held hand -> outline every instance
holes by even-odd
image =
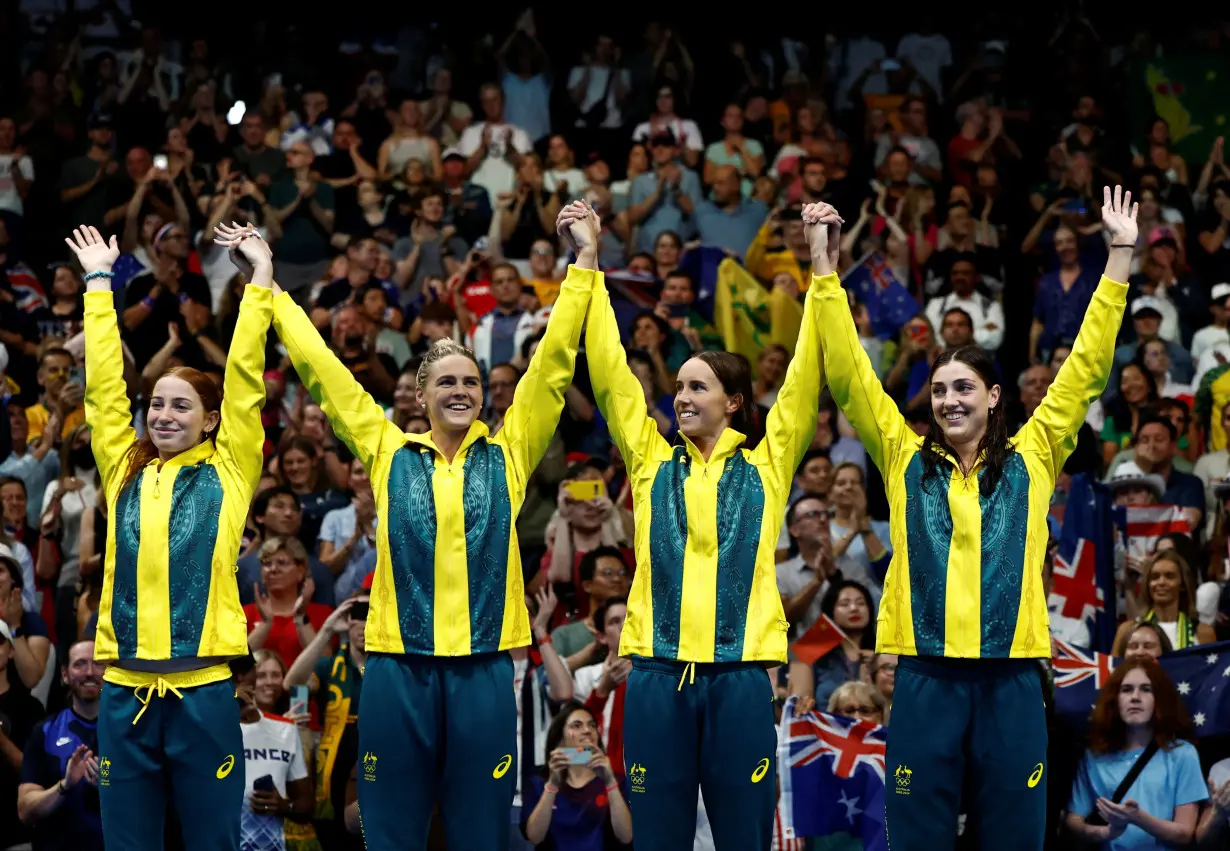
[[[813,274],[826,275],[836,271],[840,254],[841,226],[844,222],[831,205],[820,203],[812,203],[804,206],[802,212],[806,237],[811,250],[813,270]]]
[[[613,781],[614,777],[609,758],[606,754],[605,755],[596,744],[592,746],[592,754],[588,766],[593,771],[603,778],[604,782],[609,784]]]
[[[569,764],[566,756],[561,749],[557,748],[548,755],[549,783],[558,788],[561,783],[563,774],[567,771]]]
[[[86,275],[96,272],[110,272],[119,255],[118,241],[113,235],[109,242],[104,240],[96,227],[83,225],[75,229],[71,239],[66,237],[65,241],[76,256]]]
[[[1115,185],[1113,192],[1109,186],[1104,187],[1104,205],[1102,209],[1102,220],[1104,226],[1110,234],[1112,246],[1123,246],[1134,249],[1138,236],[1137,214],[1139,205],[1132,203],[1130,191],[1124,192],[1121,186]]]
[[[277,816],[286,811],[286,800],[275,790],[267,791],[254,791],[249,798],[252,811],[257,814],[269,816]]]
[[[273,267],[272,250],[254,226],[241,226],[233,221],[229,226],[221,223],[215,227],[214,243],[227,248],[231,261],[249,282],[261,286],[270,286],[272,282]]]

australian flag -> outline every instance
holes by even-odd
[[[1166,654],[1158,660],[1173,682],[1185,704],[1198,737],[1230,733],[1230,641],[1198,646]],[[1078,727],[1085,724],[1101,690],[1115,668],[1122,660],[1056,640],[1053,661],[1056,713]]]
[[[795,715],[796,700],[792,698],[784,708],[779,734],[778,767],[781,790],[779,816],[784,839],[845,833],[860,838],[866,851],[887,851],[884,809],[887,728],[863,721],[816,712]]]
[[[895,335],[908,320],[920,312],[921,308],[904,283],[898,280],[881,252],[873,251],[862,259],[844,278],[845,286],[853,290],[858,301],[866,306],[873,329],[880,339],[887,339]]]
[[[1103,652],[1110,652],[1116,628],[1114,565],[1114,531],[1111,501],[1108,489],[1085,473],[1072,478],[1053,571],[1048,607],[1052,613],[1085,621],[1089,626],[1093,647]]]

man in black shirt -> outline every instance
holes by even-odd
[[[361,224],[362,214],[358,201],[357,186],[361,180],[376,180],[377,170],[361,156],[360,149],[362,141],[359,137],[354,122],[342,117],[335,124],[333,135],[333,153],[317,158],[314,162],[317,171],[323,180],[333,188],[335,193],[335,213],[338,233],[356,233],[355,228]]]
[[[97,718],[104,666],[94,661],[94,641],[84,640],[71,645],[61,677],[71,695],[71,706],[37,727],[26,743],[17,800],[17,810],[23,822],[34,827],[35,847],[43,851],[103,851],[103,842],[98,789],[99,774]]]
[[[23,763],[23,751],[32,731],[45,714],[42,706],[22,687],[10,678],[10,663],[13,654],[12,635],[8,625],[0,620],[0,848],[11,848],[30,842],[30,831],[19,821],[16,807],[18,782]]]
[[[196,336],[202,329],[197,321],[188,322],[188,313],[210,312],[212,299],[208,283],[203,276],[186,270],[189,245],[186,231],[177,224],[169,224],[159,231],[154,240],[155,258],[153,271],[134,278],[125,289],[121,322],[125,341],[131,349],[137,370],[144,369],[151,358],[169,339],[168,324],[179,325],[179,337],[183,344],[177,355],[188,365],[199,366],[205,359]]]

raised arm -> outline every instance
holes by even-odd
[[[824,204],[810,204],[802,211],[812,249],[814,275],[805,299],[802,321],[793,355],[777,397],[766,418],[766,435],[756,451],[757,456],[772,463],[778,475],[778,481],[787,487],[812,438],[816,427],[823,376],[819,328],[819,282],[826,276],[836,277],[834,273],[840,252],[840,218],[831,206]]]
[[[231,239],[221,236],[215,241],[230,248],[232,260],[249,282],[243,293],[237,322],[225,368],[220,428],[216,443],[223,464],[250,487],[254,487],[260,476],[263,458],[264,433],[260,415],[265,401],[264,371],[266,338],[273,311],[273,264],[271,250],[255,229],[249,227]],[[219,228],[220,235],[227,231]]]
[[[817,319],[825,376],[834,398],[855,430],[876,466],[885,474],[903,439],[912,435],[896,405],[884,389],[860,341],[846,293],[835,271],[836,262],[825,259],[839,249],[839,238],[834,235],[823,237],[817,212],[813,208],[808,226],[808,238],[812,247],[813,269],[828,269],[831,273],[821,276],[814,274],[808,296],[818,302]]]
[[[1113,193],[1109,187],[1104,188],[1103,222],[1112,237],[1110,252],[1103,276],[1085,314],[1071,353],[1036,411],[1020,433],[1020,444],[1033,446],[1050,455],[1053,475],[1057,475],[1064,462],[1076,445],[1077,434],[1092,401],[1102,394],[1113,367],[1115,343],[1125,309],[1128,277],[1137,234],[1136,217],[1138,206],[1131,202],[1131,194],[1116,186]]]
[[[582,329],[594,286],[601,273],[597,272],[597,245],[601,234],[597,214],[583,202],[573,202],[558,213],[556,227],[560,235],[572,243],[577,260],[569,269],[551,313],[544,336],[517,386],[512,403],[504,418],[504,424],[496,439],[508,448],[510,458],[519,475],[519,481],[526,482],[538,464],[556,430],[564,403],[564,396],[573,378]]]
[[[136,438],[132,423],[132,414],[124,380],[124,359],[113,295],[111,289],[112,267],[120,253],[115,235],[106,243],[95,227],[82,226],[75,229],[73,238],[65,240],[75,254],[85,273],[87,291],[84,297],[84,320],[86,376],[85,409],[87,425],[91,428],[93,453],[105,488],[122,478],[124,457]]]
[[[591,382],[597,404],[607,422],[611,436],[618,447],[630,473],[635,471],[656,445],[665,443],[654,420],[649,416],[643,387],[628,365],[626,353],[621,343],[617,321],[604,280],[595,283],[586,326],[585,345]]]

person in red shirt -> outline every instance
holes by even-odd
[[[254,586],[255,602],[244,607],[248,623],[248,646],[253,652],[265,648],[276,652],[288,668],[305,646],[309,644],[332,610],[329,606],[310,602],[314,586],[308,572],[308,554],[298,539],[287,537],[272,537],[261,546],[258,556],[261,567],[261,577],[267,593],[262,594],[259,585]]]

